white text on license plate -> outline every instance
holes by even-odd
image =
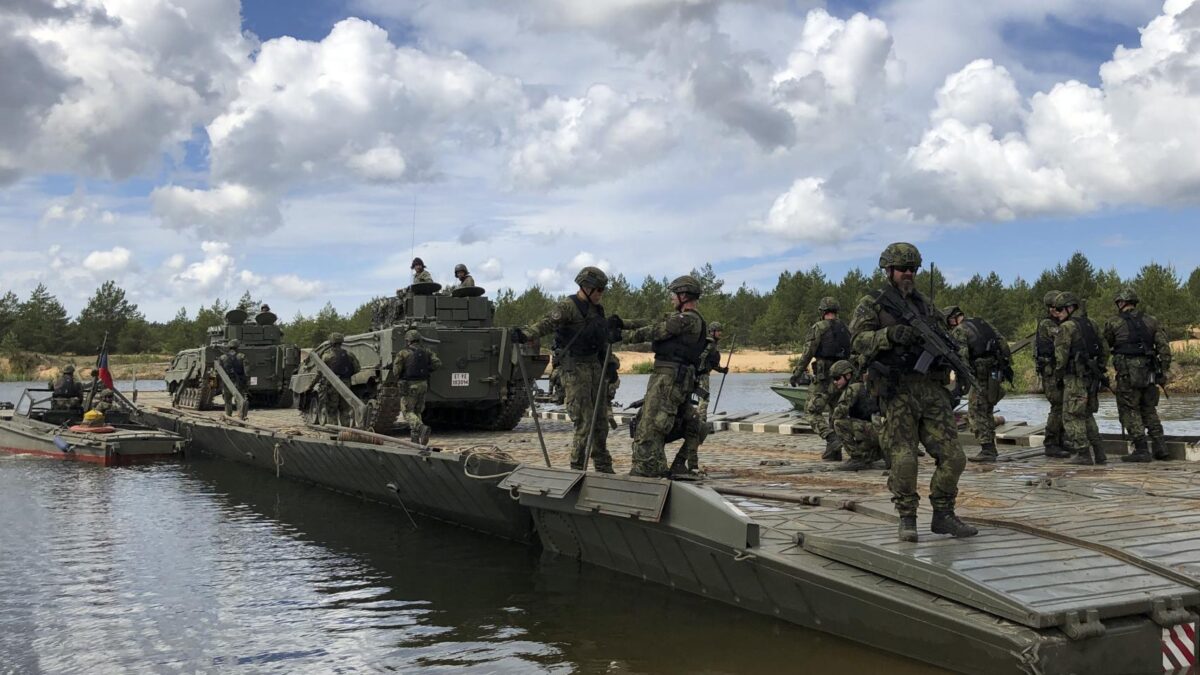
[[[470,385],[469,377],[469,373],[465,372],[455,372],[451,374],[451,387],[465,387]]]

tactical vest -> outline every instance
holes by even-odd
[[[720,366],[720,354],[715,341],[708,339],[706,346],[705,360],[700,366],[699,370],[701,375],[711,372]]]
[[[1042,330],[1042,325],[1039,321],[1039,325],[1034,344],[1035,358],[1039,363],[1049,364],[1053,364],[1054,360],[1054,340],[1049,329]]]
[[[1091,321],[1085,317],[1077,318],[1073,316],[1066,320],[1075,322],[1079,329],[1070,346],[1067,365],[1068,372],[1079,374],[1090,374],[1098,376],[1102,374],[1100,361],[1103,354],[1103,349],[1100,338]]]
[[[999,355],[999,335],[989,323],[980,318],[971,318],[964,321],[967,326],[968,339],[967,344],[971,360],[987,357],[994,357]]]
[[[564,350],[574,357],[595,356],[599,357],[604,353],[608,343],[607,324],[603,307],[572,296],[571,299],[583,320],[583,325],[577,328],[573,326],[559,327],[555,332],[555,342],[562,345]]]
[[[877,352],[873,360],[877,363],[892,369],[898,369],[902,371],[912,371],[924,349],[919,345],[905,345]],[[885,290],[881,289],[871,294],[879,309],[880,330],[897,324],[911,325],[901,317],[895,315],[884,306],[878,302]],[[923,301],[914,293],[909,299],[920,314],[928,314],[927,308]]]
[[[53,394],[54,397],[65,398],[70,398],[80,395],[79,387],[74,378],[66,375],[61,375],[56,379]]]
[[[1118,316],[1125,322],[1125,330],[1118,330],[1116,336],[1117,340],[1112,350],[1114,354],[1129,356],[1154,356],[1155,352],[1153,335],[1143,316],[1135,312],[1121,312]]]
[[[813,357],[828,360],[839,360],[848,358],[850,354],[851,336],[848,328],[842,321],[835,319],[830,321],[830,327],[822,334]]]
[[[331,357],[327,364],[336,376],[342,379],[349,379],[354,373],[354,365],[349,353],[343,348],[339,347],[335,347],[330,350],[329,356]]]
[[[400,379],[407,380],[416,380],[423,381],[429,379],[431,371],[432,359],[429,351],[423,348],[417,347],[409,347],[410,353],[406,360],[404,372]]]
[[[242,360],[233,355],[227,353],[221,357],[221,365],[230,376],[237,380],[244,379],[245,373]]]
[[[701,357],[707,344],[707,325],[698,312],[693,312],[700,318],[701,328],[698,336],[694,338],[690,336],[676,335],[662,340],[654,341],[652,345],[656,361],[665,361],[699,368]]]

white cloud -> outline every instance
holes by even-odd
[[[477,270],[474,274],[478,281],[486,281],[497,280],[503,277],[503,267],[499,259],[495,257],[490,257],[478,266]]]
[[[319,280],[307,280],[293,274],[273,276],[270,281],[271,289],[276,293],[292,300],[306,300],[317,296],[324,291],[325,285]]]
[[[169,228],[177,230],[192,230],[203,236],[228,238],[241,235],[268,232],[278,227],[281,218],[275,198],[264,194],[252,187],[234,183],[222,183],[211,189],[194,189],[172,185],[155,188],[150,196],[154,211]]]
[[[1003,134],[1016,128],[1023,116],[1021,96],[1009,71],[1002,66],[998,66],[988,59],[981,59],[972,62],[959,71],[950,75],[936,94],[937,106],[931,117],[936,122],[952,118],[966,125],[988,124],[996,133]]]
[[[234,275],[235,267],[235,260],[229,253],[230,245],[224,242],[206,241],[200,245],[204,256],[201,261],[189,264],[186,268],[171,277],[171,281],[182,290],[186,290],[199,294],[210,294],[227,289]]]
[[[132,254],[130,250],[120,246],[116,246],[107,251],[94,251],[88,254],[83,260],[83,266],[88,270],[98,275],[118,275],[129,269],[132,261]]]
[[[834,243],[848,236],[849,230],[842,221],[838,208],[825,193],[822,180],[810,177],[796,180],[788,191],[779,196],[773,203],[765,220],[753,225],[758,229],[790,241],[823,244]]]

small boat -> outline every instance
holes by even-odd
[[[25,389],[15,407],[0,410],[0,452],[37,455],[70,461],[81,461],[110,466],[134,464],[182,457],[187,441],[181,436],[142,424],[136,420],[140,414],[131,406],[117,406],[104,413],[102,420],[95,419],[95,412],[88,413],[91,418],[86,425],[81,408],[63,409],[51,407],[52,389]]]
[[[795,410],[804,412],[809,394],[809,385],[803,385],[796,387],[779,385],[775,386],[770,386],[771,390],[789,401]]]

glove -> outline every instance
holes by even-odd
[[[793,387],[799,386],[799,379],[800,379],[798,375],[792,375],[789,380],[789,385]]]
[[[727,367],[719,366],[718,366],[714,368],[715,371],[722,374],[728,374],[729,370]]]
[[[516,343],[523,343],[528,342],[528,337],[520,327],[512,327],[510,330],[510,338]]]
[[[887,335],[889,342],[893,345],[912,345],[917,343],[921,340],[921,336],[915,329],[908,325],[902,324],[897,324],[887,328]]]
[[[1155,379],[1156,384],[1165,387],[1169,384],[1169,374],[1166,372],[1162,372],[1158,373]]]
[[[610,330],[623,330],[625,327],[625,322],[617,315],[615,314],[608,317],[607,322]]]

